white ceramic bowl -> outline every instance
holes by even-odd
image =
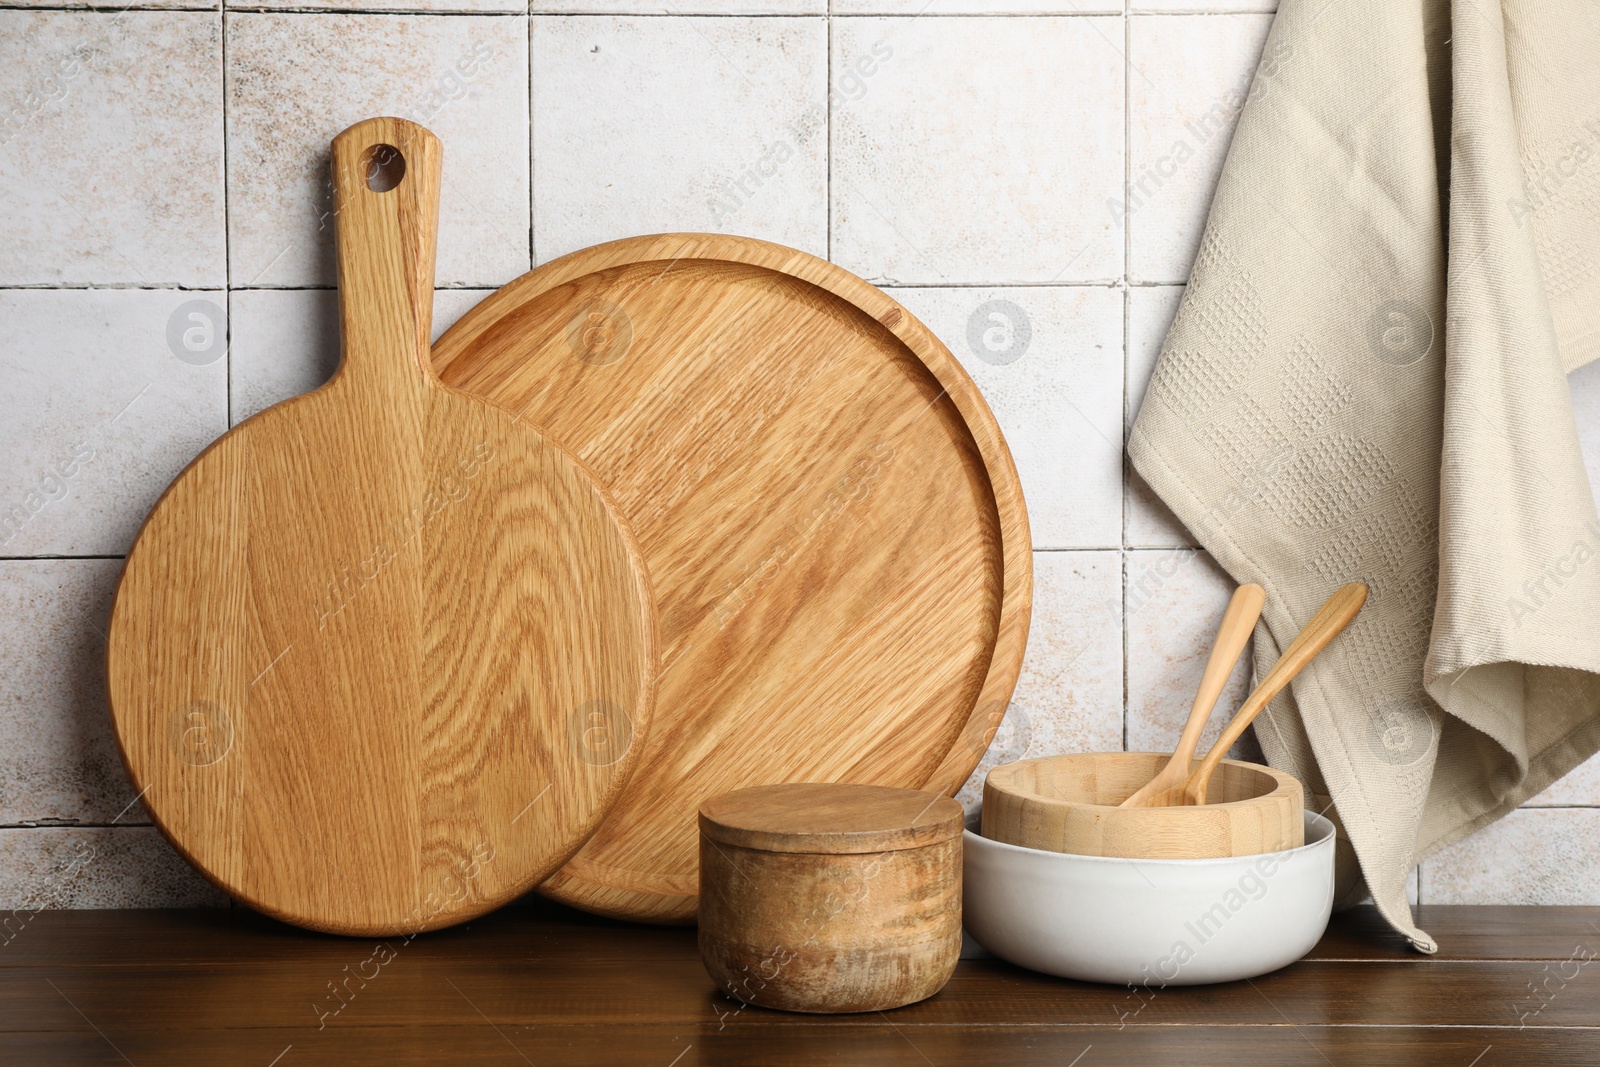
[[[1280,852],[1211,859],[1127,859],[1048,852],[989,840],[974,832],[979,816],[970,818],[964,837],[964,927],[977,942],[996,956],[1032,970],[1085,981],[1153,986],[1202,984],[1238,980],[1271,972],[1301,958],[1321,938],[1330,917],[1334,886],[1335,830],[1329,819],[1307,811],[1304,846]]]

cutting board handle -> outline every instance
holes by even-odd
[[[344,353],[334,384],[382,393],[408,389],[422,390],[436,381],[429,356],[437,230],[442,168],[442,143],[429,130],[401,118],[379,117],[356,123],[331,142],[337,255]]]

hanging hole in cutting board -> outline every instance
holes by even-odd
[[[397,187],[403,179],[406,168],[404,157],[397,148],[387,144],[376,144],[367,149],[363,158],[363,167],[368,188],[375,193],[385,193]]]

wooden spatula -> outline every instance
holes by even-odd
[[[1360,582],[1344,585],[1328,599],[1285,651],[1266,677],[1244,703],[1200,764],[1183,784],[1181,804],[1196,805],[1205,804],[1210,778],[1229,750],[1267,704],[1337,636],[1359,614],[1368,594],[1368,587]]]
[[[1177,795],[1188,778],[1197,744],[1234,667],[1249,641],[1264,604],[1265,592],[1259,584],[1246,583],[1236,589],[1227,607],[1203,673],[1189,717],[1172,756],[1152,780],[1123,802],[1120,807],[1164,806],[1181,802]]]
[[[113,610],[107,664],[115,733],[134,783],[161,829],[215,883],[257,909],[302,926],[349,934],[395,935],[459,922],[526,892],[564,862],[588,837],[625,781],[651,719],[656,668],[654,611],[636,545],[583,465],[515,415],[438,383],[427,358],[442,150],[435,136],[413,123],[382,117],[349,128],[332,142],[344,361],[329,384],[252,417],[214,443],[174,481],[152,512],[128,558]]]

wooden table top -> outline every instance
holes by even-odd
[[[898,1011],[850,1016],[800,1016],[741,1006],[718,995],[699,962],[693,929],[628,926],[542,903],[513,907],[461,927],[412,939],[349,939],[305,933],[242,911],[80,911],[17,913],[5,921],[0,948],[0,1064],[232,1064],[285,1067],[313,1064],[648,1064],[683,1067],[699,1064],[1028,1065],[1095,1067],[1108,1064],[1343,1065],[1429,1064],[1475,1066],[1600,1064],[1600,962],[1600,908],[1421,907],[1418,920],[1443,946],[1437,957],[1418,956],[1388,932],[1370,907],[1340,916],[1306,960],[1256,981],[1150,992],[1053,979],[990,960],[965,960],[940,996]]]

